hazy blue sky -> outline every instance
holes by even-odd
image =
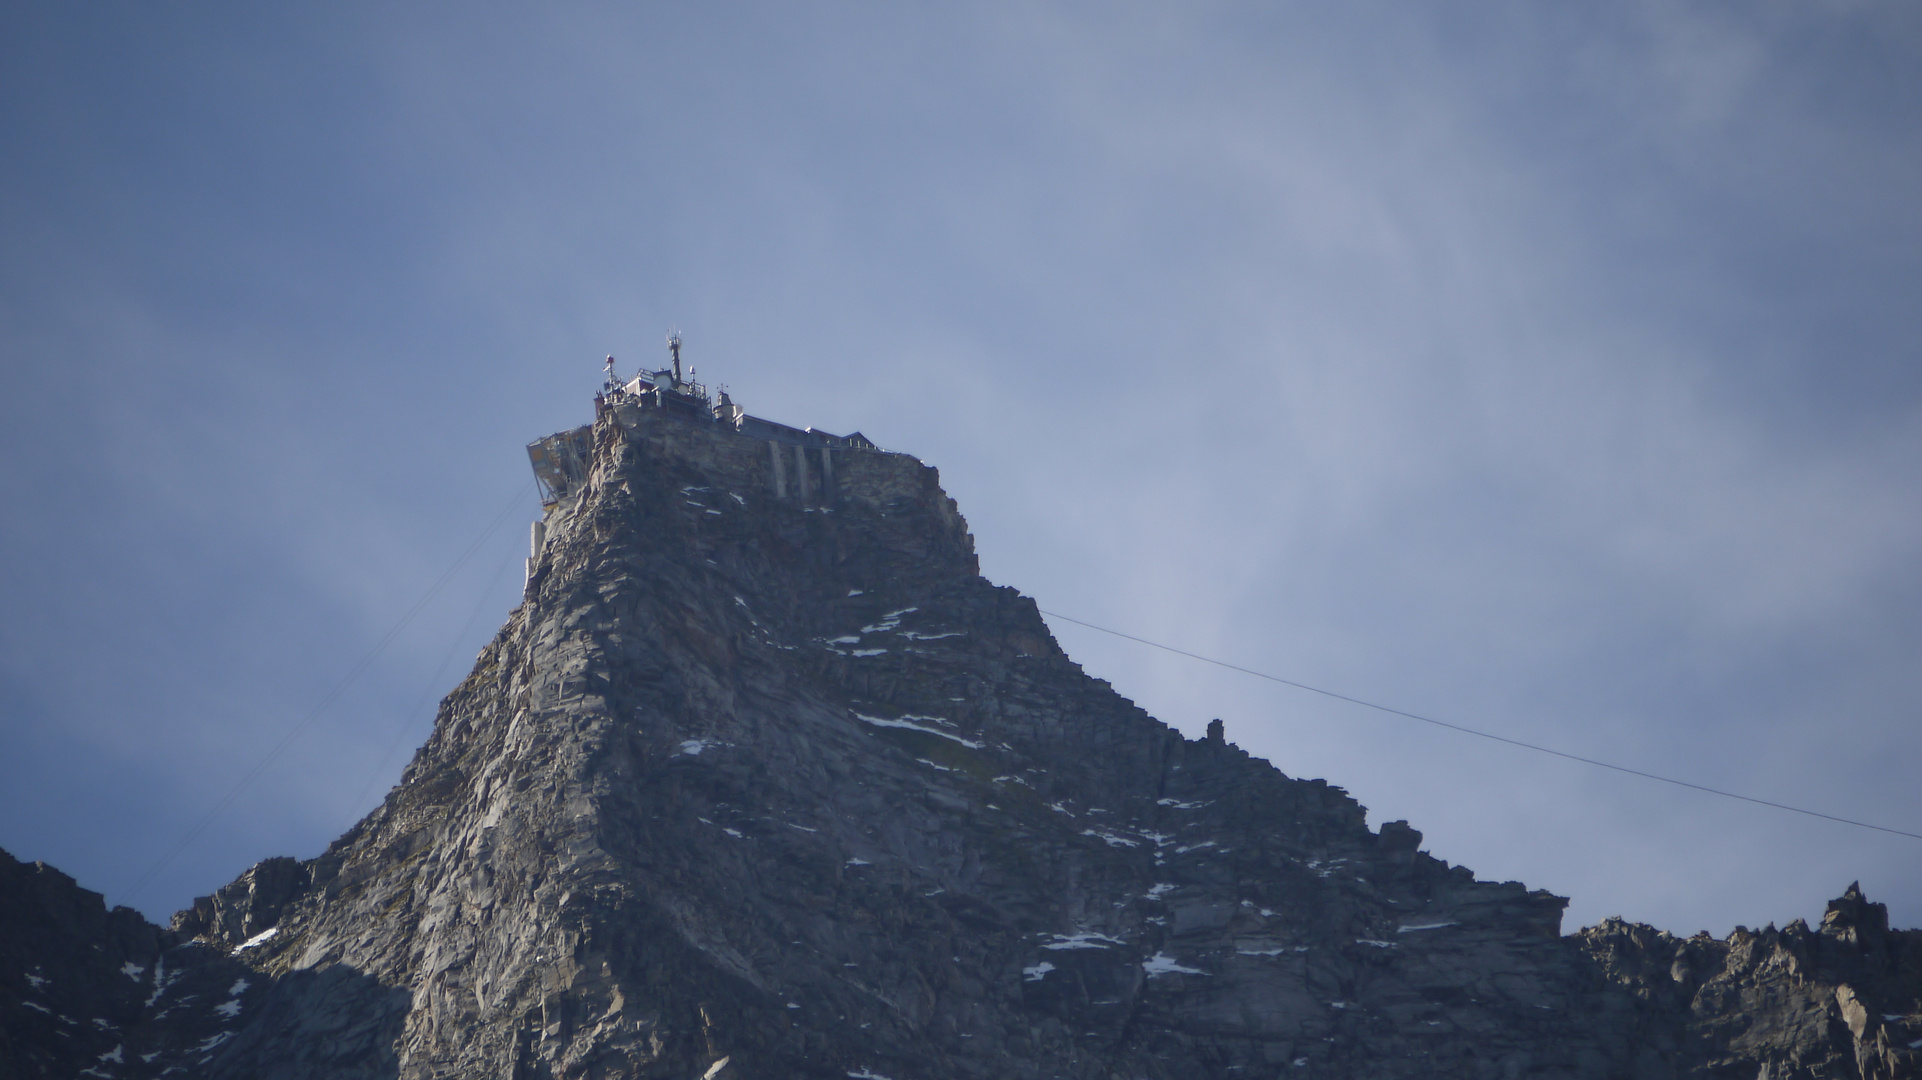
[[[100,5],[8,4],[0,31],[0,844],[160,918],[269,854],[313,855],[382,796],[476,650],[516,603],[532,498],[523,443],[589,418],[602,354],[652,364],[676,324],[698,369],[763,417],[868,435],[937,465],[974,528],[985,573],[1057,611],[1349,694],[1644,769],[1922,833],[1922,18],[1911,4],[435,5]],[[1573,896],[1569,927],[1618,913],[1682,932],[1811,917],[1856,877],[1906,925],[1922,924],[1922,843],[1710,798],[1388,718],[1062,625],[1061,642],[1090,670],[1191,736],[1220,715],[1232,739],[1291,774],[1342,783],[1381,821],[1408,817],[1440,858]],[[333,688],[514,498],[518,507],[395,643],[137,897],[127,889]]]

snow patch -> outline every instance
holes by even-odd
[[[1109,832],[1092,829],[1085,829],[1080,835],[1095,837],[1103,840],[1112,847],[1122,847],[1133,848],[1139,846],[1139,841],[1132,839],[1117,836]]]
[[[1056,941],[1041,947],[1049,950],[1104,949],[1110,946],[1124,944],[1120,939],[1090,931],[1082,931],[1072,935],[1052,935]]]
[[[181,977],[182,972],[176,971],[170,974],[165,967],[164,958],[157,961],[155,968],[155,988],[144,1003],[144,1007],[152,1008],[166,990]],[[274,931],[270,930],[269,935]]]
[[[1157,800],[1157,804],[1161,806],[1187,810],[1199,809],[1210,804],[1205,801],[1186,802],[1170,797],[1165,797]]]
[[[855,867],[872,865],[869,861],[858,857],[850,857],[844,864],[845,867]]]
[[[854,1080],[891,1080],[893,1079],[863,1067],[861,1070],[847,1072],[846,1076]]]
[[[1206,975],[1206,972],[1181,965],[1174,959],[1160,951],[1155,956],[1142,962],[1142,968],[1149,978],[1172,973]]]
[[[1355,939],[1355,943],[1380,948],[1392,948],[1397,947],[1397,943],[1388,941],[1369,939]]]
[[[954,734],[914,722],[906,717],[891,720],[854,713],[857,719],[872,726],[912,730],[934,735],[954,741],[972,749],[982,749],[984,744],[980,742],[966,739]],[[930,717],[917,717],[913,719],[938,719]],[[863,651],[857,650],[858,655]]]
[[[144,965],[138,965],[130,961],[121,965],[120,972],[136,982],[140,982],[145,969]]]
[[[1410,924],[1404,924],[1397,928],[1397,934],[1432,930],[1457,925],[1456,921],[1441,921],[1432,923]]]
[[[956,770],[925,758],[917,758],[916,761],[929,766],[939,771],[948,772],[955,772]]]
[[[270,940],[278,934],[280,927],[272,927],[250,938],[237,947],[236,952],[260,946]],[[158,972],[156,978],[158,982],[159,977]]]
[[[1177,888],[1177,885],[1170,883],[1156,883],[1145,895],[1145,897],[1152,900],[1158,900],[1167,893]]]
[[[1048,972],[1055,970],[1055,966],[1045,960],[1037,964],[1023,968],[1024,981],[1031,982],[1041,981]]]
[[[731,1059],[731,1055],[723,1057],[711,1064],[708,1068],[702,1075],[701,1080],[712,1080],[722,1069],[726,1067]]]
[[[51,980],[43,976],[35,974],[25,974],[25,978],[31,985],[36,992]]]
[[[865,634],[883,632],[894,630],[900,625],[901,617],[905,615],[920,610],[915,605],[885,614],[879,622],[862,628],[861,632]]]

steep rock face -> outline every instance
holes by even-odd
[[[1405,822],[1367,830],[1362,809],[1338,787],[1288,778],[1220,737],[1188,742],[1067,660],[1028,599],[979,577],[965,524],[929,468],[904,455],[841,450],[800,483],[782,448],[667,411],[613,407],[596,422],[585,483],[552,513],[524,601],[441,708],[434,733],[385,802],[315,860],[271,860],[178,916],[154,948],[193,949],[248,970],[255,982],[193,1060],[196,1075],[248,1077],[1229,1077],[1668,1077],[1686,1074],[1859,1076],[1862,1058],[1769,1056],[1808,1011],[1787,1006],[1745,945],[1688,942],[1616,923],[1564,939],[1560,897],[1476,879],[1427,855]],[[1883,982],[1852,973],[1848,1000],[1915,1011],[1913,935],[1887,934]],[[1881,1075],[1914,1075],[1892,1031],[1864,1023]],[[156,1076],[168,1059],[126,1060],[104,1075]],[[1671,973],[1680,955],[1706,981],[1684,995]],[[1835,1016],[1856,1015],[1833,989]]]

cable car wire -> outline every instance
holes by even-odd
[[[531,482],[517,489],[505,507],[474,541],[302,720],[291,728],[271,750],[249,769],[217,803],[183,836],[120,895],[130,901],[169,863],[188,847],[207,827],[235,801],[245,787],[291,746],[299,736],[316,722],[327,708],[346,690],[428,605],[507,520],[521,507],[532,486]]]
[[[1062,614],[1041,609],[1043,615],[1185,657],[1319,695],[1381,712],[1572,761],[1718,796],[1834,822],[1920,840],[1922,834],[1825,813],[1770,800],[1749,796],[1559,750],[1410,712],[1259,671],[1115,630]]]

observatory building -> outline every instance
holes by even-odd
[[[607,380],[595,400],[597,419],[610,410],[633,408],[659,411],[661,415],[730,432],[767,443],[771,492],[778,498],[793,498],[807,504],[831,505],[836,493],[834,451],[877,451],[878,447],[859,432],[840,437],[812,428],[800,429],[749,415],[722,390],[713,397],[706,386],[694,380],[691,368],[684,377],[679,334],[668,336],[672,365],[657,371],[644,370],[624,381],[616,377],[614,357],[606,359]],[[527,447],[544,507],[552,507],[574,494],[585,476],[592,443],[592,424],[537,439]]]
[[[883,451],[858,431],[841,437],[809,427],[802,429],[748,415],[722,388],[714,396],[683,367],[679,334],[669,335],[670,367],[644,371],[624,380],[616,375],[614,357],[606,359],[606,381],[595,397],[596,422],[609,417],[626,429],[675,447],[674,453],[687,453],[696,442],[733,463],[733,472],[776,500],[796,504],[805,509],[829,509],[856,484],[873,485],[848,474],[851,463],[863,478],[874,472],[847,458],[851,453],[879,465],[875,459],[905,457]],[[543,550],[549,519],[566,512],[588,478],[593,454],[593,423],[540,438],[527,446],[545,516],[533,525],[529,572],[530,578]]]

